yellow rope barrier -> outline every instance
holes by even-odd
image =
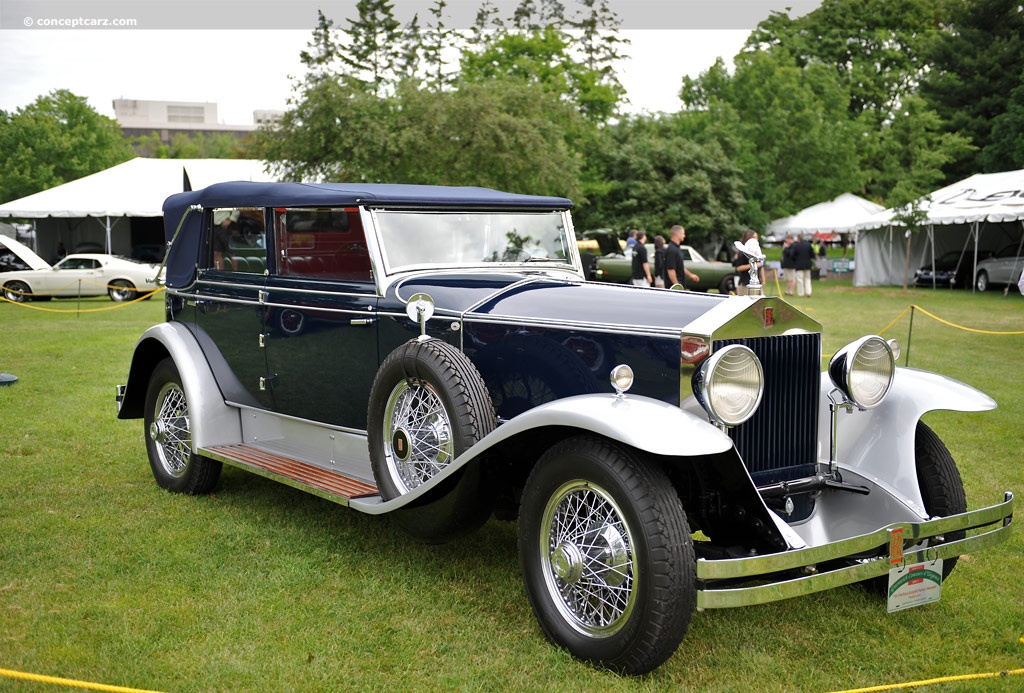
[[[832,692],[835,693],[871,693],[882,691],[909,688],[952,682],[998,678],[1020,675],[1024,674],[1024,668],[1006,671],[950,676],[918,681],[895,684],[890,684]]]
[[[95,683],[86,682],[63,678],[20,672],[6,669],[0,669],[0,676],[16,679],[51,684],[116,693],[161,693],[158,691],[146,690]]]
[[[116,309],[145,300],[166,290],[162,287],[140,295],[130,301],[116,302],[111,305],[99,308],[73,309],[56,309],[33,305],[23,302],[13,301],[0,294],[0,300],[20,307],[43,312],[56,313],[88,313],[108,311]]]
[[[940,318],[927,311],[919,306],[914,305],[910,306],[923,313],[929,317],[945,325],[958,329],[978,334],[997,335],[1023,335],[1024,331],[992,331],[976,329],[958,325]]]

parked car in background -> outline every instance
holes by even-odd
[[[4,235],[0,235],[0,273],[24,270],[32,270],[47,269],[51,266],[30,248],[19,241]]]
[[[915,286],[926,288],[939,287],[968,288],[972,285],[974,253],[957,250],[951,250],[935,258],[934,269],[930,261],[915,271]],[[986,253],[980,257],[988,257],[992,253]]]
[[[975,288],[979,291],[985,291],[991,286],[1002,286],[1019,283],[1024,262],[1024,256],[1021,243],[1015,243],[1006,246],[989,258],[978,262],[975,283]]]
[[[628,249],[623,248],[617,236],[612,231],[587,232],[584,237],[596,240],[600,248],[601,255],[596,258],[592,280],[628,284],[632,274],[632,254]],[[699,281],[686,283],[689,290],[704,292],[714,290],[724,294],[735,292],[736,284],[736,275],[734,266],[730,263],[706,260],[696,249],[688,245],[680,245],[685,264],[688,270],[699,276]],[[653,275],[655,251],[653,244],[648,242],[647,247],[649,260]]]
[[[896,344],[868,334],[838,350],[822,373],[822,327],[780,297],[714,295],[585,281],[567,199],[509,194],[486,189],[399,185],[235,182],[171,196],[163,206],[168,253],[165,321],[148,329],[136,344],[126,383],[118,388],[119,419],[136,419],[155,483],[172,492],[207,495],[216,487],[223,463],[250,471],[364,513],[384,515],[420,539],[436,543],[475,529],[492,516],[517,521],[519,562],[526,593],[543,634],[576,657],[631,674],[647,673],[670,657],[682,641],[694,610],[761,604],[864,581],[914,585],[888,599],[890,609],[923,604],[906,600],[949,576],[961,553],[983,562],[980,551],[1010,536],[1013,494],[1002,494],[986,507],[969,510],[955,461],[922,416],[931,410],[984,411],[996,406],[987,395],[947,377],[897,366]],[[386,556],[372,551],[350,556],[366,570],[387,571]]]
[[[158,289],[157,274],[158,266],[112,255],[84,253],[69,255],[55,265],[38,269],[7,272],[0,276],[4,296],[8,301],[18,302],[56,298],[101,296],[107,293],[114,302],[126,301]]]

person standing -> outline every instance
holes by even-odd
[[[797,296],[801,297],[805,296],[810,297],[812,292],[811,281],[811,271],[813,266],[814,252],[810,242],[804,236],[792,244],[792,252],[796,275],[796,282]]]
[[[653,284],[651,274],[650,264],[648,258],[648,252],[646,246],[646,233],[642,230],[638,230],[636,237],[636,242],[633,247],[632,268],[632,284],[638,286],[643,286],[648,287]]]
[[[796,283],[796,268],[793,253],[794,236],[788,235],[784,238],[781,260],[781,269],[786,285],[785,295],[794,295]]]
[[[664,288],[664,265],[665,249],[666,243],[664,238],[660,235],[654,236],[654,267],[655,287]]]
[[[681,285],[685,290],[687,278],[693,282],[699,281],[699,276],[685,269],[684,257],[680,246],[685,239],[685,228],[681,225],[674,225],[670,232],[670,240],[666,247],[665,258],[665,285],[668,289],[677,284]]]

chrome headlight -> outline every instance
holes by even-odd
[[[851,402],[863,409],[870,409],[881,403],[890,388],[895,373],[895,359],[892,348],[885,340],[878,336],[867,336],[855,341],[838,351],[830,361],[828,369],[831,378],[836,387],[840,389]]]
[[[730,426],[738,425],[749,419],[757,409],[763,396],[764,387],[763,368],[757,356],[747,347],[735,344],[723,348],[704,361],[694,374],[693,393],[714,423]]]

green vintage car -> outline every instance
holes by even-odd
[[[624,249],[618,238],[611,231],[586,232],[583,237],[597,242],[600,252],[592,266],[592,275],[588,278],[598,281],[618,283],[630,283],[632,269],[632,252]],[[713,289],[724,294],[735,292],[737,280],[735,269],[731,263],[707,260],[695,249],[688,245],[681,245],[686,268],[701,278],[696,283],[688,282],[687,289],[705,292]],[[654,245],[649,242],[646,246],[653,276],[654,268]]]

